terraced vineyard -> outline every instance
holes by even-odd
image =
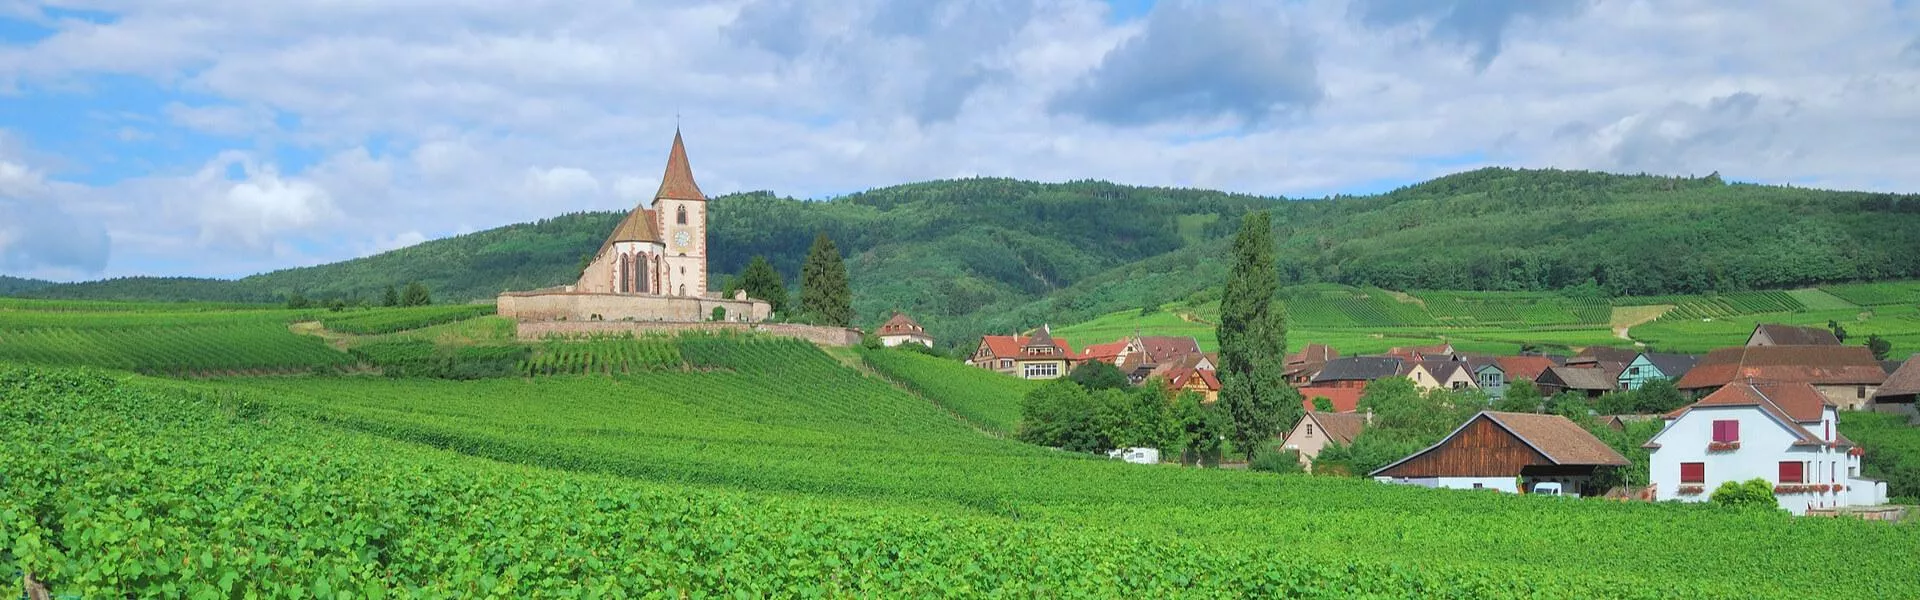
[[[382,308],[329,314],[320,320],[326,329],[343,333],[366,335],[393,333],[460,321],[495,313],[494,306],[469,304],[395,308]]]
[[[0,568],[18,566],[74,597],[765,597],[1454,597],[1911,597],[1920,593],[1908,558],[1920,552],[1920,529],[1857,521],[1806,519],[1687,506],[1590,502],[1390,486],[1363,480],[1131,465],[1070,455],[981,435],[938,407],[850,369],[804,343],[704,337],[680,345],[681,355],[702,368],[620,377],[539,377],[460,382],[355,377],[174,382],[0,367],[0,467],[11,493],[0,496]],[[1844,555],[1847,561],[1806,561],[1805,555]]]

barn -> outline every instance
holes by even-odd
[[[1572,421],[1557,415],[1484,411],[1472,417],[1437,444],[1372,472],[1371,477],[1384,482],[1457,489],[1492,489],[1514,493],[1542,482],[1559,482],[1568,493],[1597,496],[1606,490],[1585,488],[1598,468],[1628,466],[1626,458]]]

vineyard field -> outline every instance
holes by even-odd
[[[1899,304],[1920,304],[1920,282],[1912,281],[1902,282],[1881,282],[1824,286],[1820,289],[1854,304],[1862,306],[1877,306]]]
[[[253,308],[249,310],[219,310],[203,306],[183,312],[164,312],[148,307],[123,311],[125,303],[7,301],[8,308],[0,311],[0,360],[52,365],[87,365],[157,374],[197,374],[270,371],[274,372],[307,371],[351,364],[351,357],[330,348],[318,338],[291,333],[289,323],[311,318],[312,312]],[[115,308],[117,310],[88,312],[82,308]]]
[[[1019,420],[1022,402],[1026,394],[1040,386],[1040,382],[1012,377],[988,370],[968,366],[957,361],[894,349],[860,349],[859,353],[866,366],[892,381],[927,398],[981,428],[1004,435],[1013,433]]]
[[[1908,527],[1684,506],[1593,502],[1391,486],[1363,480],[1127,464],[1041,449],[981,434],[933,404],[842,365],[809,345],[790,341],[715,338],[682,345],[682,355],[707,369],[624,376],[445,381],[356,377],[179,382],[0,367],[0,424],[17,433],[0,439],[0,468],[14,492],[0,499],[0,559],[32,571],[58,594],[105,596],[525,597],[530,596],[1211,597],[1580,597],[1601,589],[1625,597],[1910,597],[1920,591],[1905,558],[1920,551],[1920,532]],[[1847,561],[1808,561],[1782,545],[1821,555],[1876,547]]]
[[[438,305],[430,306],[399,308],[379,308],[329,314],[320,320],[326,329],[342,333],[368,335],[393,333],[470,319],[495,313],[495,308],[490,305]]]

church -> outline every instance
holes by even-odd
[[[707,252],[707,200],[694,179],[681,134],[676,130],[660,185],[650,205],[636,206],[621,220],[594,255],[574,285],[532,291],[503,293],[498,300],[498,313],[522,321],[710,321],[757,322],[770,317],[770,304],[738,293],[728,299],[709,291]]]

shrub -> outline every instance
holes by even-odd
[[[1729,481],[1722,483],[1709,498],[1714,504],[1739,509],[1753,509],[1768,510],[1777,508],[1778,504],[1773,492],[1773,485],[1760,477],[1742,482]]]
[[[1278,473],[1299,473],[1303,471],[1297,451],[1287,450],[1277,450],[1269,446],[1263,445],[1255,451],[1254,455],[1249,464],[1250,470]]]

